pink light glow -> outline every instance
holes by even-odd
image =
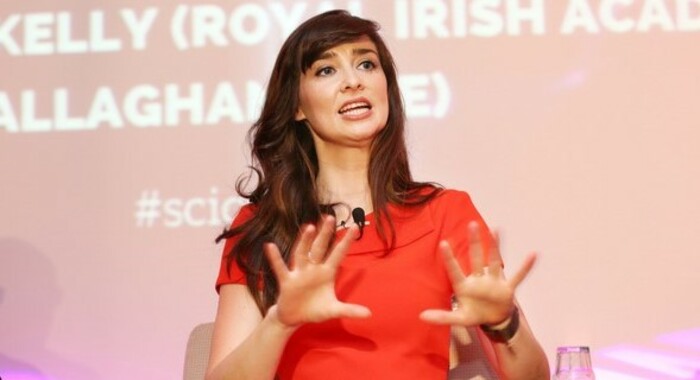
[[[35,373],[28,373],[24,371],[6,370],[0,368],[0,380],[55,380],[51,377],[49,377],[42,375],[38,375]]]
[[[700,380],[700,329],[687,330],[664,334],[657,337],[654,342],[647,345],[617,345],[595,350],[594,361],[596,368],[596,375],[599,380],[629,380],[640,379],[669,380],[677,379]]]

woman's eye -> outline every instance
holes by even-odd
[[[330,67],[323,67],[316,71],[316,75],[319,76],[326,76],[332,74],[334,70]]]
[[[361,69],[370,70],[375,68],[376,66],[377,65],[373,62],[368,60],[360,63],[360,67]]]

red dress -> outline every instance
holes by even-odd
[[[374,213],[367,214],[363,237],[353,243],[337,274],[336,291],[339,300],[367,306],[373,315],[366,319],[341,319],[301,326],[288,341],[278,367],[279,380],[294,379],[445,379],[449,365],[448,355],[450,327],[429,324],[419,320],[419,313],[429,308],[450,309],[452,290],[438,246],[440,240],[448,240],[465,271],[469,271],[468,248],[468,223],[476,220],[482,227],[483,241],[491,242],[483,221],[466,193],[453,190],[444,190],[426,205],[413,209],[388,207],[397,232],[395,249],[387,255],[375,227]],[[235,262],[229,277],[224,258],[216,286],[232,283],[245,284],[245,278]],[[251,217],[254,212],[252,206],[245,206],[233,222],[235,226]],[[228,252],[235,238],[227,240],[224,255]]]

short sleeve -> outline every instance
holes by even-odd
[[[229,284],[239,284],[246,285],[247,283],[245,275],[234,259],[231,263],[230,269],[228,265],[228,255],[233,247],[239,239],[241,235],[237,235],[226,239],[222,254],[219,273],[215,286],[217,293],[222,285]],[[231,227],[232,228],[238,227],[250,219],[254,214],[253,206],[249,204],[242,207],[233,221]]]
[[[471,198],[466,192],[454,190],[444,190],[440,196],[437,213],[441,214],[442,223],[441,240],[447,240],[452,248],[454,254],[462,265],[465,272],[471,271],[471,261],[469,258],[469,233],[468,226],[473,221],[478,222],[481,239],[484,244],[484,262],[488,262],[490,250],[493,245],[493,241],[489,229],[484,220],[472,202]]]

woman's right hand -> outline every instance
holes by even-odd
[[[331,216],[324,216],[318,229],[312,225],[304,226],[292,250],[291,265],[287,266],[277,246],[273,243],[265,243],[264,250],[279,284],[279,296],[276,304],[271,307],[269,313],[276,314],[278,320],[287,327],[296,327],[302,324],[312,322],[321,322],[336,318],[366,318],[372,314],[366,306],[341,302],[337,299],[335,291],[335,281],[337,270],[358,230],[357,226],[351,226],[341,240],[329,248],[329,244],[335,231],[335,219]]]

